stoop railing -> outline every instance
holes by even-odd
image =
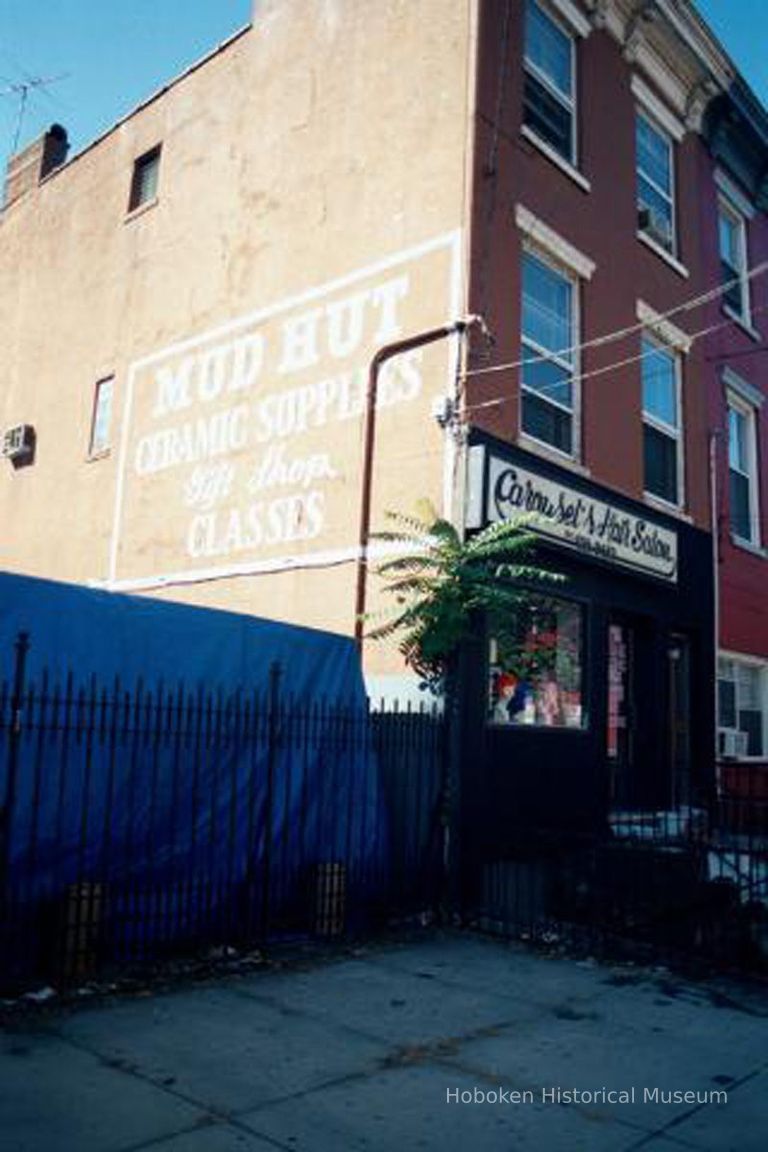
[[[768,802],[765,767],[740,764],[738,772],[723,776],[717,797],[706,805],[683,805],[658,810],[626,809],[609,812],[602,826],[589,831],[529,827],[509,832],[509,850],[486,862],[479,895],[472,910],[472,920],[481,927],[508,936],[655,961],[683,956],[738,969],[768,970]]]

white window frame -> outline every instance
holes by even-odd
[[[728,218],[730,222],[736,226],[739,250],[739,267],[735,269],[740,281],[740,308],[737,313],[726,300],[724,294],[722,298],[723,311],[744,325],[751,327],[750,283],[748,278],[749,264],[746,218],[733,201],[721,193],[718,197],[718,252],[721,263],[723,262],[723,255],[720,249],[720,233],[719,224],[721,216]]]
[[[742,543],[755,548],[761,548],[759,478],[757,447],[757,409],[731,389],[727,389],[726,396],[729,493],[729,528],[732,539],[737,543]],[[730,500],[730,474],[732,470],[747,478],[749,495],[749,513],[750,537],[746,538],[736,534],[731,517]],[[747,421],[745,444],[748,456],[749,473],[745,473],[739,468],[733,468],[730,452],[730,412],[731,408]]]
[[[577,126],[577,71],[576,38],[574,31],[565,24],[559,13],[555,13],[552,8],[538,0],[524,0],[526,9],[529,2],[539,9],[558,29],[569,40],[571,63],[571,93],[568,97],[528,57],[527,19],[524,28],[523,66],[561,105],[569,111],[571,117],[570,154],[564,157],[548,142],[538,135],[532,127],[524,123],[526,130],[547,152],[551,152],[561,160],[578,170]]]
[[[719,650],[716,671],[717,682],[727,679],[720,674],[720,661],[727,661],[737,665],[747,666],[758,669],[759,681],[758,687],[762,720],[762,753],[757,756],[753,755],[737,756],[738,761],[761,762],[768,760],[768,662],[758,657],[726,650]],[[734,687],[734,700],[735,718],[738,726],[740,709],[739,704],[739,689],[738,674],[733,681]],[[729,726],[722,725],[718,702],[718,713],[717,720],[718,730]]]
[[[674,365],[675,403],[678,419],[678,426],[673,426],[646,410],[642,396],[642,372],[645,359],[643,354],[641,361],[641,394],[643,426],[647,425],[675,442],[676,452],[676,501],[672,502],[645,487],[646,478],[644,465],[643,490],[644,496],[647,501],[678,511],[684,507],[685,493],[684,477],[685,473],[684,450],[684,419],[682,389],[682,355],[679,347],[663,339],[653,331],[646,328],[641,332],[641,353],[642,341],[646,340],[655,347],[671,357]]]
[[[523,297],[522,276],[520,282],[520,330],[521,358],[528,359],[524,346],[530,349],[533,355],[550,361],[570,373],[572,401],[570,410],[551,398],[546,401],[571,416],[571,451],[567,452],[525,430],[523,426],[523,397],[525,393],[541,398],[541,393],[524,385],[522,366],[519,375],[519,438],[523,443],[527,441],[564,460],[571,462],[580,460],[581,431],[580,342],[581,309],[580,294],[581,282],[578,273],[545,250],[526,239],[522,247],[522,256],[531,255],[571,284],[571,311],[572,357],[570,362],[544,348],[535,341],[525,336],[522,323],[523,309]]]
[[[635,117],[644,120],[649,127],[666,142],[669,156],[670,184],[670,192],[668,193],[657,185],[653,179],[641,170],[639,154],[635,158],[635,172],[636,184],[635,191],[638,220],[638,234],[651,246],[666,257],[678,258],[678,244],[676,210],[677,196],[675,165],[675,139],[647,109],[638,105],[635,109]],[[670,203],[671,245],[669,249],[659,242],[645,229],[639,225],[639,213],[641,209],[638,184],[638,178],[641,175],[660,197]]]
[[[114,385],[115,381],[114,374],[98,378],[94,387],[92,400],[88,455],[88,459],[97,459],[110,453],[112,444],[112,421],[114,410]],[[98,424],[100,401],[105,385],[110,387],[109,411],[105,439],[103,443],[97,444],[95,440]]]

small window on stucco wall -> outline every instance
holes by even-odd
[[[153,202],[157,196],[161,150],[161,145],[158,145],[136,159],[134,163],[128,208],[129,213],[146,204]]]
[[[94,457],[105,454],[109,450],[111,443],[111,420],[114,377],[108,377],[100,380],[95,384],[89,446],[89,456]]]

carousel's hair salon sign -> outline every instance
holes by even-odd
[[[489,454],[487,465],[487,486],[485,490],[485,522],[492,523],[524,515],[532,517],[531,528],[541,536],[585,554],[672,582],[677,580],[678,548],[677,533],[615,505],[597,499],[510,462]],[[468,527],[480,526],[477,520],[482,505],[484,446],[474,446],[470,451],[470,498],[468,506]]]

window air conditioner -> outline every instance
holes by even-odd
[[[31,456],[34,450],[34,430],[32,426],[27,424],[21,424],[7,429],[3,435],[2,446],[2,457],[13,460],[21,460]]]
[[[662,246],[666,248],[671,247],[672,237],[670,222],[661,214],[648,207],[639,207],[638,212],[638,225],[639,229]]]
[[[723,758],[736,759],[746,757],[748,750],[748,733],[737,729],[721,728],[718,731],[718,747],[719,753]]]

